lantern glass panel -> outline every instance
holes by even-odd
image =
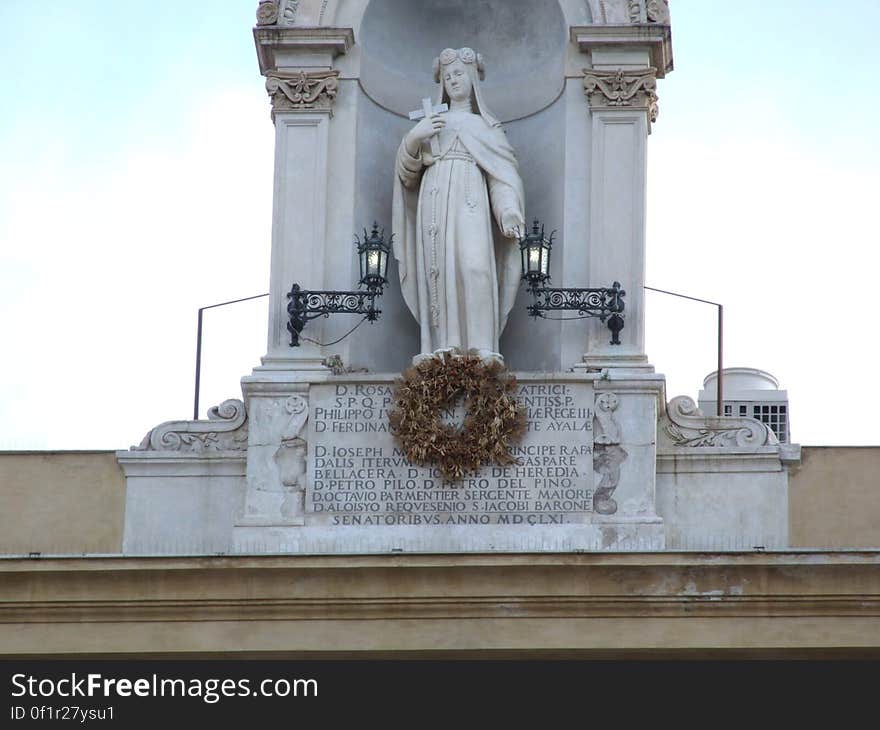
[[[375,249],[371,249],[367,253],[366,257],[367,261],[367,275],[370,277],[378,277],[381,273],[381,252]]]
[[[529,247],[528,256],[528,273],[537,273],[542,271],[542,247],[539,245],[533,245]]]
[[[385,249],[380,252],[380,261],[378,271],[378,275],[383,281],[386,280],[388,261],[388,253]]]

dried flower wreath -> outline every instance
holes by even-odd
[[[485,362],[476,356],[449,352],[427,359],[404,372],[395,385],[393,409],[389,415],[392,432],[410,462],[423,466],[436,465],[446,480],[454,482],[488,464],[503,466],[518,463],[509,450],[522,439],[526,425],[526,415],[515,396],[516,378],[498,361]],[[467,412],[463,424],[459,426],[442,422],[442,413],[453,409],[463,397]]]

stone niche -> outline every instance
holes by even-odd
[[[525,188],[526,216],[545,221],[549,229],[562,229],[564,191],[566,54],[569,44],[567,22],[557,0],[488,0],[478,3],[461,0],[372,0],[364,11],[358,34],[360,70],[357,116],[357,158],[354,219],[362,225],[374,219],[390,223],[392,180],[397,145],[412,125],[406,114],[419,107],[421,98],[435,95],[437,87],[432,78],[432,61],[445,47],[472,47],[483,55],[486,64],[485,95],[488,105],[501,121],[516,152]],[[376,332],[363,328],[350,338],[349,357],[352,365],[378,371],[401,372],[418,350],[418,328],[399,294],[396,265],[392,261],[383,308],[382,331],[394,334],[376,346]],[[527,296],[522,290],[514,307],[501,343],[509,365],[515,369],[557,371],[562,365],[559,324],[531,321],[526,314]],[[554,276],[562,276],[565,241],[560,237],[554,251]],[[581,119],[584,125],[583,91],[578,89]],[[520,346],[528,338],[530,347]]]
[[[428,0],[416,3],[409,0],[372,0],[365,11],[360,27],[359,42],[362,48],[361,69],[362,88],[370,99],[389,112],[405,118],[417,100],[434,86],[430,62],[445,46],[471,47],[482,53],[487,65],[486,99],[495,114],[505,124],[534,114],[550,106],[561,94],[564,83],[564,62],[568,36],[564,17],[557,0],[487,0],[477,3],[466,0]]]

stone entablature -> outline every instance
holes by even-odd
[[[644,49],[645,55],[649,57],[649,62],[638,64],[643,67],[652,67],[656,69],[656,77],[661,79],[673,70],[673,59],[670,27],[666,25],[604,25],[572,26],[569,31],[570,41],[576,45],[581,52],[590,55],[592,67],[607,70],[621,66],[619,62],[605,57],[622,50]],[[629,72],[635,68],[626,68]]]
[[[354,33],[352,28],[256,26],[253,31],[261,75],[266,75],[271,72],[289,70],[299,68],[332,68],[334,58],[349,51],[354,44]]]
[[[725,554],[675,553],[653,554],[309,556],[8,559],[0,563],[0,653],[17,656],[114,654],[184,656],[266,653],[307,656],[309,651],[367,656],[375,652],[415,652],[424,657],[497,651],[522,658],[564,648],[570,653],[612,652],[617,656],[640,651],[692,658],[730,650],[755,658],[794,652],[864,651],[880,649],[880,554],[874,551]]]

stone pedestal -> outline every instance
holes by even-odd
[[[126,478],[126,501],[123,547],[124,554],[208,554],[229,552],[231,548],[232,526],[241,509],[245,488],[246,451],[248,440],[248,421],[244,403],[238,400],[229,400],[209,410],[209,419],[204,421],[169,421],[151,429],[137,447],[117,453],[117,460]]]
[[[296,552],[309,553],[553,551],[596,550],[654,550],[664,548],[663,525],[654,508],[654,479],[656,406],[663,380],[644,378],[611,381],[597,374],[519,374],[517,395],[529,418],[526,436],[514,452],[520,463],[508,467],[488,466],[458,482],[446,482],[438,470],[409,464],[391,433],[387,415],[393,405],[393,374],[330,376],[309,384],[298,382],[268,384],[249,379],[244,383],[250,417],[246,497],[243,511],[234,528],[234,550],[241,552]]]

